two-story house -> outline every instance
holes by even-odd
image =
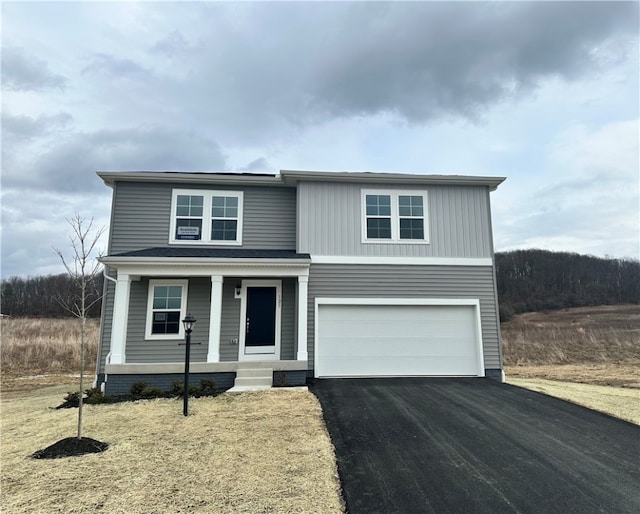
[[[283,171],[276,175],[235,173],[101,172],[97,174],[114,190],[107,255],[101,259],[105,267],[105,285],[96,383],[110,394],[126,394],[134,382],[142,381],[164,389],[183,377],[185,332],[181,320],[190,312],[197,320],[193,330],[191,368],[193,379],[214,379],[219,389],[257,383],[258,369],[276,384],[298,385],[313,377],[453,376],[503,377],[489,195],[505,179],[496,177]]]

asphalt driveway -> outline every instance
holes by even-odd
[[[595,512],[640,513],[640,427],[545,395],[486,379],[410,378],[392,379],[344,379],[316,380],[310,389],[321,401],[327,426],[335,447],[347,510],[350,514],[397,513],[591,513]]]

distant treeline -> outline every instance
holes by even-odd
[[[78,290],[70,276],[65,274],[21,278],[13,277],[2,280],[1,302],[0,306],[2,314],[19,317],[28,316],[54,318],[68,317],[73,316],[63,306],[64,301],[68,305],[72,305],[74,300],[78,295]],[[91,284],[91,295],[93,300],[102,294],[103,284],[103,276],[99,274]],[[88,317],[99,317],[101,312],[101,302],[97,301],[88,311]]]
[[[640,303],[640,262],[636,260],[602,258],[571,253],[540,250],[519,250],[495,254],[501,320],[506,321],[517,313],[559,309],[571,307],[633,303]]]
[[[495,254],[501,319],[506,320],[518,313],[581,306],[629,303],[640,303],[640,262],[633,260],[600,258],[572,253],[537,250],[520,250]],[[76,292],[71,278],[65,274],[24,278],[16,277],[2,280],[1,305],[2,314],[14,316],[66,317],[70,315],[61,305],[57,298],[71,299]],[[103,280],[99,275],[92,285],[97,293],[102,292]],[[99,317],[101,308],[99,301],[90,310],[89,317]]]

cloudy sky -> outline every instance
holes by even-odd
[[[41,3],[2,2],[2,277],[63,272],[51,245],[64,247],[69,228],[64,221],[76,212],[108,225],[111,192],[95,174],[95,170],[245,170],[274,173],[281,169],[340,171],[391,171],[426,174],[465,174],[509,177],[492,197],[496,249],[540,248],[619,257],[639,257],[639,4],[634,2],[431,2],[167,3],[163,2]]]

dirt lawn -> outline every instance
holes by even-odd
[[[77,415],[76,409],[54,410],[70,387],[58,385],[41,389],[4,394],[1,404],[2,513],[91,512],[128,513],[174,512],[205,513],[342,513],[343,509],[332,444],[325,429],[319,404],[310,392],[295,390],[281,390],[236,394],[226,393],[214,398],[191,399],[189,417],[182,416],[182,401],[163,399],[108,405],[85,405],[84,435],[110,444],[106,453],[52,460],[33,460],[28,455],[63,438],[75,435]]]

